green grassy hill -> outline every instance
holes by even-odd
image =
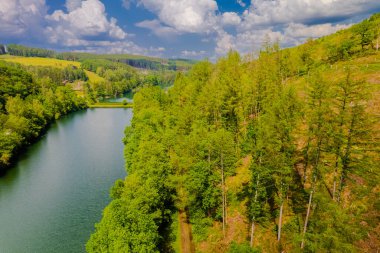
[[[0,60],[3,60],[9,62],[17,63],[28,66],[40,66],[49,67],[60,68],[60,69],[64,68],[68,66],[74,66],[78,68],[80,68],[81,64],[80,62],[63,60],[56,59],[52,58],[30,57],[24,57],[8,55],[0,55]],[[90,82],[99,82],[104,81],[106,80],[95,73],[91,72],[92,71],[85,70]]]

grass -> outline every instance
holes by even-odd
[[[89,108],[133,108],[133,104],[129,103],[125,104],[121,102],[106,102],[104,103],[96,103],[89,106]]]
[[[64,68],[70,65],[73,66],[80,68],[80,62],[62,60],[50,58],[32,57],[20,57],[8,55],[1,55],[0,58],[1,59],[5,61],[17,63],[24,65],[33,66],[53,67],[58,68]],[[95,73],[85,70],[90,82],[100,82],[106,80]]]

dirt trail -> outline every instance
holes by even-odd
[[[180,210],[179,213],[180,230],[181,238],[181,253],[194,253],[195,251],[194,245],[193,245],[192,241],[191,226],[190,226],[186,212],[182,210]]]

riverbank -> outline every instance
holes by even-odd
[[[90,105],[89,104],[89,108],[133,108],[133,104],[132,103],[114,102],[100,102],[102,103],[97,103]]]

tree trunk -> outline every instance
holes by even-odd
[[[251,231],[250,246],[253,247],[253,241],[254,237],[255,225],[254,220],[255,222],[255,217],[253,216],[252,220]],[[258,193],[259,182],[260,178],[260,174],[258,174],[257,179],[256,188],[255,192],[254,203],[258,202],[257,201]],[[261,166],[261,156],[259,159],[259,163]]]
[[[340,183],[338,197],[338,203],[340,202],[341,198],[341,194],[343,190],[345,180],[347,175],[347,171],[349,167],[351,150],[352,146],[352,133],[356,124],[356,119],[357,115],[353,115],[352,119],[351,120],[350,127],[347,138],[347,142],[346,146],[344,150],[344,155],[342,158],[342,170],[340,179]]]
[[[334,180],[333,185],[333,190],[332,197],[335,202],[336,189],[336,185],[337,169],[337,165],[334,170],[334,174],[333,176]]]
[[[282,198],[281,202],[280,211],[279,223],[278,228],[278,239],[277,237],[278,242],[280,242],[281,236],[282,221],[283,209],[283,204],[284,202]]]
[[[303,185],[305,186],[307,178],[307,169],[309,161],[309,156],[308,154],[310,146],[310,139],[308,139],[306,151],[305,157],[305,161],[303,175]]]
[[[301,245],[301,249],[305,248],[304,247],[305,233],[306,235],[307,228],[310,212],[312,201],[315,185],[313,185],[313,187],[310,193],[308,206],[307,211],[307,212],[304,225],[302,239]]]
[[[341,141],[340,139],[338,145],[337,143],[336,155],[334,173],[333,192],[333,200],[337,199],[336,198],[336,185],[337,177],[339,162],[339,158],[341,154]],[[348,96],[345,92],[345,96],[342,102],[342,106],[340,112],[342,115],[346,111],[346,107],[347,99]],[[344,121],[342,117],[341,120],[339,124],[339,134],[343,133],[342,132],[342,128],[344,124]],[[347,78],[349,78],[348,76]],[[348,80],[347,81],[348,83]]]
[[[251,230],[250,243],[250,247],[253,247],[253,243],[254,235],[255,228],[254,217],[253,218],[252,224],[251,226]]]

